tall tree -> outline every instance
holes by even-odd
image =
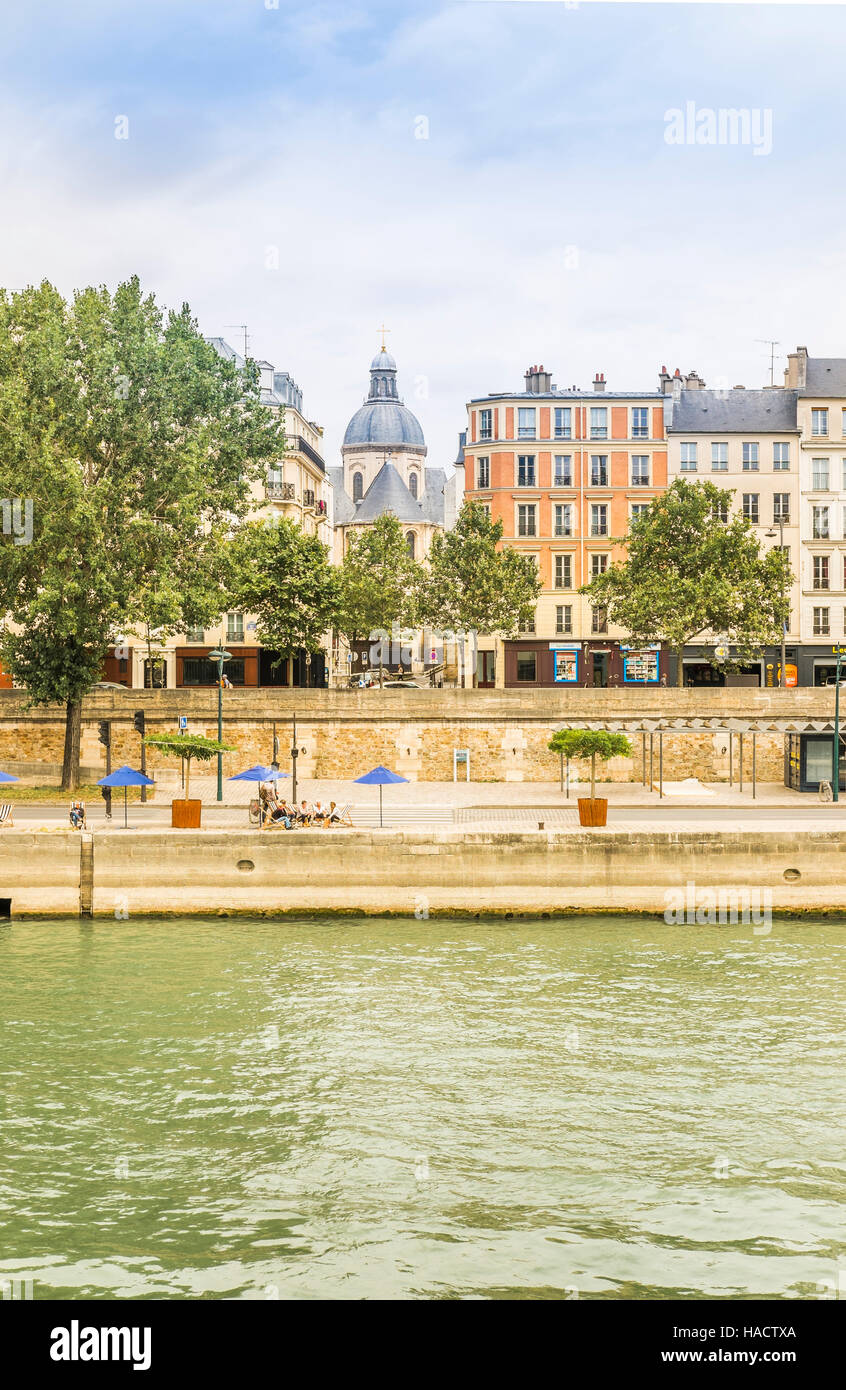
[[[429,568],[423,584],[421,610],[424,621],[440,629],[469,632],[491,636],[507,637],[526,627],[533,615],[536,601],[542,587],[534,559],[502,544],[503,526],[501,521],[492,522],[486,507],[474,502],[465,502],[460,511],[454,529],[435,535],[429,552]]]
[[[133,277],[112,292],[104,287],[80,290],[69,305],[49,282],[15,293],[0,292],[0,470],[6,493],[33,502],[33,533],[30,545],[0,544],[0,608],[12,620],[0,648],[5,664],[26,684],[31,703],[64,702],[67,711],[63,787],[78,785],[81,700],[99,672],[110,644],[153,604],[167,575],[193,576],[201,590],[219,557],[222,530],[248,510],[251,480],[283,451],[282,426],[260,402],[257,367],[240,372],[204,341],[187,306],[166,315]]]
[[[337,568],[329,565],[327,547],[315,536],[306,535],[298,525],[287,519],[268,519],[248,523],[239,530],[231,544],[231,588],[233,603],[256,616],[257,636],[265,647],[275,650],[280,657],[292,655],[299,647],[314,654],[320,650],[324,635],[334,624],[338,610],[340,583]]]
[[[731,491],[707,482],[690,483],[680,478],[631,523],[625,560],[612,566],[580,590],[596,606],[606,609],[610,621],[622,627],[636,643],[658,641],[677,653],[678,686],[683,686],[683,650],[696,637],[707,633],[722,643],[736,646],[736,657],[720,664],[730,668],[758,658],[762,647],[780,642],[784,623],[789,621],[790,567],[780,550],[763,551],[753,528],[740,514],[729,514]]]
[[[410,557],[402,525],[394,514],[386,513],[378,518],[371,528],[350,535],[348,548],[340,568],[340,596],[337,627],[350,643],[368,638],[374,631],[390,632],[394,623],[404,626],[415,626],[418,620],[419,599],[423,576],[422,567]]]

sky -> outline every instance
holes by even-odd
[[[603,371],[610,389],[651,389],[662,364],[699,372],[709,385],[758,387],[770,381],[768,339],[777,339],[776,380],[798,343],[820,356],[846,355],[846,154],[843,147],[846,8],[835,5],[599,4],[553,0],[114,0],[44,0],[26,7],[2,0],[0,35],[0,283],[13,288],[47,278],[66,294],[87,283],[115,284],[135,272],[166,307],[189,303],[203,331],[241,346],[246,322],[251,354],[290,372],[304,392],[305,414],[325,427],[325,461],[336,465],[345,424],[363,400],[381,323],[398,364],[400,394],[422,422],[433,466],[452,462],[470,397],[521,388],[526,367],[543,362],[558,385],[587,387]],[[689,111],[706,139],[710,111],[748,109],[772,142],[668,144],[669,110]]]

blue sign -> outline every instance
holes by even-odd
[[[179,716],[179,728],[180,732],[186,731],[188,722],[187,716]]]

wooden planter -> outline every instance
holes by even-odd
[[[180,799],[172,801],[172,827],[195,829],[201,827],[201,812],[202,802],[198,799],[185,800]]]
[[[581,826],[605,826],[607,822],[607,810],[608,802],[606,798],[578,798],[579,820]]]

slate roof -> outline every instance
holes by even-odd
[[[401,522],[419,523],[425,519],[420,503],[414,499],[393,464],[385,462],[357,507],[354,519],[355,523],[371,523],[377,521],[378,517],[389,511],[395,514]]]
[[[668,427],[669,433],[769,433],[797,432],[797,391],[781,389],[759,390],[723,390],[682,390],[679,400],[674,403],[671,422]]]
[[[325,472],[333,488],[334,496],[334,521],[336,525],[347,525],[354,519],[356,507],[344,488],[344,469],[340,467],[328,467]]]
[[[343,441],[343,445],[366,444],[425,447],[423,432],[419,422],[410,410],[398,400],[370,400],[357,410],[348,424]]]
[[[846,358],[814,358],[808,357],[806,369],[806,386],[799,394],[805,397],[811,396],[818,397],[832,396],[837,397],[846,397]]]

